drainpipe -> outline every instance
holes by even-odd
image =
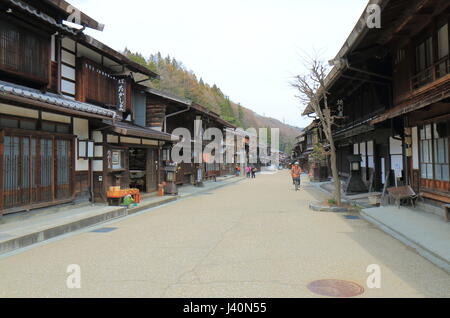
[[[404,138],[402,148],[403,146],[403,159],[405,178],[405,184],[408,185],[413,185],[411,184],[410,183],[410,177],[409,173],[410,171],[409,158],[407,155],[407,146],[405,141],[406,139],[405,129],[408,125],[407,119],[405,115],[403,118],[403,125],[404,133],[403,131]]]

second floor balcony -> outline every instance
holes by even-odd
[[[116,108],[119,104],[119,86],[121,82],[120,79],[111,74],[107,69],[85,58],[81,58],[78,63],[77,90],[77,95],[79,99],[86,102],[103,105],[112,108]]]
[[[419,72],[411,78],[411,88],[413,91],[421,88],[427,85],[437,81],[445,77],[450,74],[450,56],[446,56],[436,62],[430,66]]]

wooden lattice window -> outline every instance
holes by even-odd
[[[433,162],[432,131],[432,125],[427,125],[422,128],[420,132],[421,156],[421,175],[422,179],[428,179],[432,180],[434,178],[433,167]]]
[[[450,181],[449,164],[449,130],[448,123],[441,123],[425,125],[421,130],[421,174],[422,179],[445,181]]]
[[[51,41],[49,36],[42,35],[31,31],[24,27],[18,26],[8,21],[0,20],[0,70],[16,76],[24,77],[30,80],[36,81],[40,83],[47,84],[49,80],[50,46]]]
[[[446,122],[442,123],[433,124],[434,150],[434,158],[435,156],[434,165],[435,179],[441,181],[450,181],[449,168],[449,135],[448,126]]]

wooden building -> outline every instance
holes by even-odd
[[[324,148],[328,148],[319,120],[314,120],[311,124],[303,130],[303,131],[296,139],[297,142],[294,148],[294,161],[298,161],[303,171],[309,174],[312,181],[321,182],[328,180],[330,173],[330,165],[329,156],[324,152],[319,154],[317,150]]]
[[[71,28],[62,22],[69,16],[67,2],[53,0],[39,1],[11,0],[0,2],[0,167],[0,214],[64,203],[76,200],[88,200],[102,202],[106,201],[106,192],[109,186],[138,187],[145,191],[155,191],[158,181],[159,154],[164,144],[173,140],[173,136],[146,127],[146,94],[141,88],[157,75],[96,40],[82,33],[82,29]],[[86,15],[82,13],[80,22],[83,27],[102,29],[102,25]]]
[[[450,131],[450,59],[449,40],[450,3],[446,1],[423,1],[418,5],[410,2],[404,6],[408,10],[406,16],[399,19],[397,28],[390,33],[390,39],[386,42],[389,46],[392,59],[392,72],[393,102],[391,107],[379,117],[372,121],[373,126],[385,121],[399,121],[404,125],[401,134],[404,151],[404,167],[406,182],[410,185],[425,198],[438,202],[450,203],[449,145]],[[407,31],[408,37],[399,37]]]
[[[450,202],[449,150],[450,92],[449,20],[450,2],[446,0],[379,0],[370,2],[380,4],[382,28],[369,28],[366,13],[362,15],[355,28],[332,63],[335,66],[327,78],[327,88],[329,92],[333,113],[344,117],[334,132],[338,150],[340,174],[344,177],[348,176],[349,170],[348,155],[359,153],[362,157],[363,177],[370,189],[383,190],[386,181],[388,186],[401,185],[411,185],[415,191],[435,205]],[[306,114],[311,113],[311,109],[307,109]]]
[[[204,163],[200,165],[196,164],[194,159],[197,155],[194,151],[194,140],[196,133],[202,134],[209,128],[217,128],[221,130],[224,138],[220,146],[225,147],[226,129],[230,128],[234,128],[234,126],[220,118],[219,114],[213,112],[198,104],[172,94],[154,89],[147,89],[147,113],[149,120],[146,125],[153,129],[172,134],[176,128],[185,128],[190,132],[192,144],[191,162],[178,162],[177,179],[177,185],[188,184],[194,184],[197,180],[198,169],[201,168],[202,172],[202,177],[206,179],[233,173],[233,165],[226,163],[224,158],[223,163]],[[170,162],[172,158],[170,156],[170,147],[166,147],[163,156],[163,161]],[[195,125],[196,120],[202,122],[202,127],[197,127],[197,132]],[[202,147],[202,152],[209,141],[204,139]]]

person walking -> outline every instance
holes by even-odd
[[[257,168],[255,167],[253,167],[251,173],[252,178],[255,179],[256,177]]]
[[[240,173],[241,169],[239,165],[236,165],[235,169],[236,173],[236,176],[239,177],[240,175]]]
[[[291,174],[293,181],[295,185],[295,191],[298,191],[300,188],[301,183],[301,179],[300,177],[302,172],[300,166],[298,162],[296,162],[293,166],[291,170]]]
[[[246,169],[246,177],[249,178],[251,177],[251,170],[250,166],[247,166]]]

